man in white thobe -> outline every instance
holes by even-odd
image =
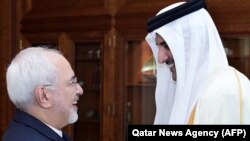
[[[179,2],[171,5],[159,11],[156,16],[150,19],[148,23],[148,34],[146,40],[152,49],[154,57],[156,61],[157,69],[156,104],[156,112],[154,124],[250,124],[250,83],[247,77],[229,65],[227,59],[219,34],[213,21],[206,9],[204,0],[193,0],[188,2]]]

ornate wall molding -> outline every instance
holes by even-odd
[[[110,29],[112,20],[111,16],[109,12],[105,7],[104,1],[94,0],[79,0],[75,1],[61,0],[45,0],[41,1],[33,1],[32,6],[32,10],[29,11],[24,17],[21,24],[22,24],[21,32],[26,36],[30,36],[27,34],[39,33],[48,32],[46,33],[52,32],[50,33],[57,32],[84,32],[83,34],[94,31],[102,33],[102,32],[106,32]]]
[[[72,0],[49,0],[35,1],[33,0],[32,6],[32,10],[28,13],[27,12],[26,18],[33,19],[47,18],[58,17],[71,17],[84,16],[103,15],[107,15],[110,13],[105,9],[105,5],[104,2],[106,1],[94,0],[76,0],[78,1]]]

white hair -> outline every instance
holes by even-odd
[[[47,54],[51,52],[53,52],[57,54],[61,54],[62,53],[54,49],[51,49],[40,46],[41,47],[33,47],[27,48],[18,53],[16,56],[12,61],[7,70],[6,77],[8,94],[10,99],[15,105],[18,109],[25,109],[31,104],[34,102],[35,97],[34,93],[37,86],[52,85],[56,84],[57,76],[57,72],[56,68],[52,62],[48,59]]]

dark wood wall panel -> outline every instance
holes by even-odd
[[[229,0],[231,1],[225,0],[207,0],[207,4],[208,10],[213,18],[218,29],[221,34],[249,34],[250,32],[250,8],[249,10],[250,5],[250,1],[248,0]]]
[[[122,65],[118,66],[123,54],[124,41],[133,40],[140,40],[144,39],[147,33],[146,24],[147,20],[154,15],[161,9],[168,5],[182,0],[95,0],[24,0],[20,1],[10,0],[0,0],[0,77],[2,81],[0,84],[0,111],[0,134],[1,136],[8,123],[12,115],[13,107],[8,98],[7,93],[5,79],[6,68],[12,58],[22,45],[18,43],[25,44],[19,40],[26,39],[30,44],[35,43],[58,43],[58,39],[62,33],[66,33],[73,42],[93,42],[97,41],[104,45],[103,48],[105,54],[103,58],[107,62],[103,62],[103,66],[111,66],[110,68],[105,67],[103,73],[111,77],[104,76],[103,81],[108,81],[102,91],[106,95],[110,94],[110,98],[105,97],[106,103],[115,101],[119,113],[124,113],[123,102],[122,95],[113,97],[115,93],[123,94],[123,84],[118,81],[123,81],[123,77],[119,72],[124,72]],[[206,0],[208,10],[214,20],[217,27],[221,35],[250,35],[250,0]],[[123,115],[117,115],[116,124],[109,125],[107,122],[114,122],[113,118],[109,117],[104,120],[103,128],[102,132],[106,133],[101,136],[106,139],[118,139],[123,140],[123,133],[121,133],[124,129],[120,124],[124,119]],[[113,44],[109,45],[113,40],[117,40],[116,44],[117,48],[113,48]],[[116,128],[105,132],[107,126]],[[113,89],[114,82],[120,83],[115,85],[120,87]],[[112,72],[113,68],[117,68],[117,72]],[[104,103],[103,110],[106,110]]]
[[[135,1],[131,0],[127,0],[122,6],[115,16],[116,24],[117,29],[118,27],[120,33],[128,38],[132,39],[136,37],[140,39],[142,35],[146,35],[146,23],[149,18],[153,16],[161,9],[172,3],[182,1],[180,0],[160,0],[156,2],[149,0],[139,0]],[[250,1],[248,0],[206,0],[208,10],[214,21],[218,29],[221,34],[250,34]],[[140,33],[135,34],[133,29],[135,29]]]
[[[0,116],[0,135],[2,136],[3,133],[9,122],[12,115],[12,105],[9,100],[7,93],[6,82],[6,78],[5,76],[7,67],[11,58],[11,49],[15,43],[15,36],[14,31],[15,33],[15,27],[13,27],[13,15],[15,11],[13,9],[13,4],[16,4],[11,0],[0,0],[0,65],[0,81],[1,79],[0,88],[0,111],[1,109]]]

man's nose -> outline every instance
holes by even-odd
[[[166,52],[161,49],[159,49],[158,54],[158,62],[161,64],[166,62],[169,58]]]
[[[76,91],[77,89],[77,94],[82,95],[84,92],[83,88],[80,86],[81,85],[77,83],[77,87]]]

